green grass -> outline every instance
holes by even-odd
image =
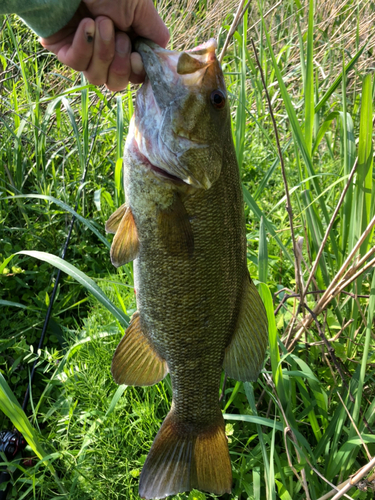
[[[375,9],[372,3],[348,1],[337,4],[289,0],[266,15],[273,4],[251,4],[222,63],[232,104],[233,137],[241,170],[247,228],[249,268],[264,301],[269,319],[269,348],[263,371],[255,384],[227,381],[222,402],[233,468],[233,494],[221,497],[226,500],[318,500],[361,468],[375,454],[374,343],[375,278],[373,228],[362,236],[375,214],[373,154],[374,45]],[[154,437],[171,404],[170,378],[150,388],[117,387],[110,375],[111,357],[135,308],[132,265],[114,270],[109,259],[110,236],[104,234],[104,223],[124,199],[121,164],[122,146],[133,110],[134,88],[115,95],[89,85],[80,75],[58,65],[53,57],[41,50],[35,38],[17,19],[2,25],[0,62],[3,69],[0,85],[0,388],[1,429],[15,424],[29,440],[24,456],[33,458],[33,466],[26,466],[20,456],[7,465],[11,473],[10,499],[138,499],[138,476]],[[238,2],[180,1],[178,13],[164,0],[157,3],[171,28],[173,47],[190,47],[218,33],[221,49]],[[275,136],[258,67],[249,40],[254,39],[276,119],[292,204],[294,228],[302,253],[297,269],[302,275],[303,291],[296,288],[295,261]],[[35,352],[55,278],[52,265],[64,270],[43,350]],[[27,417],[19,408],[34,359],[39,360]],[[361,489],[354,487],[348,492],[352,499],[371,500],[374,494],[371,473]],[[65,264],[59,258],[73,213],[77,217]],[[194,491],[174,498],[184,500],[216,498]],[[356,171],[345,195],[341,196],[354,167]],[[85,168],[88,172],[83,188],[78,191]],[[299,309],[301,295],[307,307]],[[347,259],[357,244],[358,252]]]

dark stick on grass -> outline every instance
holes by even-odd
[[[297,293],[288,293],[290,294],[285,294],[281,301],[277,307],[274,312],[275,317],[279,311],[286,301],[287,300],[291,298],[298,298],[301,296]],[[362,295],[357,295],[351,292],[341,290],[340,294],[341,293],[342,293],[351,297],[354,299],[359,298],[364,298],[368,299],[371,295],[360,294]],[[316,290],[304,293],[306,295],[323,294],[326,290],[322,289],[324,290]],[[285,289],[276,292],[274,295],[276,295],[283,291],[285,291]]]
[[[41,349],[44,342],[45,336],[49,323],[58,287],[61,274],[60,268],[57,273],[54,285],[42,330],[37,349],[37,354]],[[82,177],[80,187],[84,185],[86,178],[93,148],[95,143],[97,130],[103,106],[103,102],[102,101],[99,111],[95,132],[93,136],[90,149]],[[36,368],[39,361],[39,356],[37,356],[34,362],[29,379],[29,383],[26,390],[22,406],[22,408],[25,412],[30,398],[31,388],[32,386]],[[73,214],[70,224],[68,234],[66,238],[61,257],[64,261],[72,233],[76,218]],[[79,200],[79,196],[76,201],[75,212],[78,212]],[[78,191],[80,194],[80,189]]]
[[[291,201],[288,186],[283,157],[281,149],[277,126],[274,116],[270,97],[267,88],[262,68],[260,64],[256,48],[253,40],[251,37],[251,41],[256,61],[261,77],[266,96],[274,130],[280,162],[284,185],[287,202],[286,207],[289,219],[292,243],[293,243],[293,251],[295,259],[295,277],[298,291],[300,295],[300,307],[303,306],[304,300],[304,296],[300,273],[297,265],[299,254],[299,249],[298,249],[294,231],[293,220],[293,215]]]

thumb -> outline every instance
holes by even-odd
[[[143,2],[139,2],[135,10],[132,27],[137,35],[150,39],[165,49],[170,37],[168,29],[159,15],[152,1],[153,0],[146,0]]]

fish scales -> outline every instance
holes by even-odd
[[[149,77],[137,96],[135,117],[130,126],[124,157],[124,177],[126,204],[107,222],[107,230],[116,233],[110,256],[117,266],[134,259],[134,278],[138,311],[116,351],[111,368],[116,382],[138,385],[150,385],[159,381],[169,372],[173,391],[172,407],[156,437],[141,474],[140,495],[145,498],[158,498],[195,488],[220,494],[231,491],[231,469],[223,419],[218,400],[220,380],[223,366],[229,375],[245,380],[255,379],[263,361],[267,338],[267,323],[264,308],[247,271],[245,226],[241,185],[231,132],[229,110],[223,77],[215,55],[215,44],[211,41],[192,52],[178,53],[162,49],[151,42],[143,41],[137,45]]]
[[[222,171],[214,189],[203,191],[186,201],[185,205],[194,235],[194,254],[190,258],[185,255],[171,255],[164,247],[153,212],[156,208],[151,205],[149,213],[137,212],[137,200],[151,190],[146,184],[154,180],[143,173],[133,163],[128,175],[132,180],[138,175],[135,194],[132,181],[126,179],[127,200],[132,207],[140,241],[144,241],[144,248],[134,263],[134,271],[137,293],[137,307],[142,312],[144,331],[148,332],[159,353],[168,363],[174,394],[175,411],[188,419],[199,419],[210,422],[213,410],[216,414],[218,391],[225,347],[228,343],[235,328],[246,278],[246,245],[242,212],[239,208],[242,201],[239,189],[238,170],[236,162],[224,162],[228,167]],[[225,210],[225,200],[233,206],[237,204],[237,210]],[[197,386],[203,389],[197,392]]]

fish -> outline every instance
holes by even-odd
[[[147,77],[137,93],[135,109],[125,144],[124,167],[125,202],[106,222],[106,231],[114,234],[110,255],[112,263],[117,267],[133,260],[137,309],[113,357],[111,369],[114,380],[119,384],[147,386],[159,383],[169,372],[173,394],[171,407],[154,440],[140,475],[139,494],[144,499],[157,499],[194,489],[220,494],[232,492],[232,472],[223,416],[219,403],[219,393],[222,370],[230,377],[242,381],[255,381],[263,365],[268,337],[268,326],[265,308],[248,271],[244,207],[239,171],[232,137],[229,101],[222,70],[216,55],[217,41],[211,39],[189,51],[166,50],[146,39],[138,39],[135,50],[141,55]]]

